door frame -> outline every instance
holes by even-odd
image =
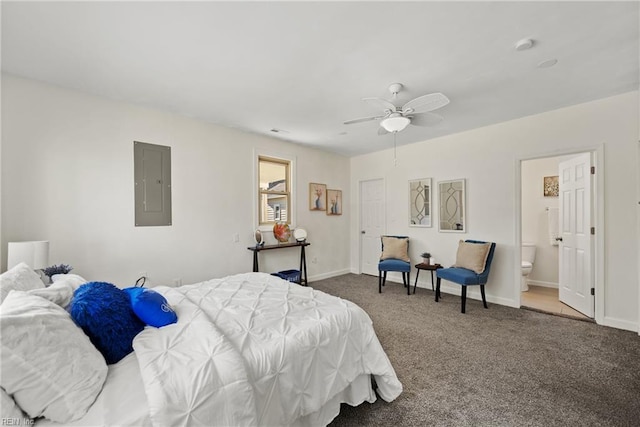
[[[384,233],[386,230],[386,181],[384,177],[374,177],[376,178],[363,179],[359,180],[358,183],[357,207],[358,211],[357,234],[358,244],[358,274],[363,274],[362,262],[363,258],[363,253],[362,236],[361,232],[362,228],[362,203],[361,199],[362,193],[362,185],[364,182],[377,181],[382,181],[383,191],[385,203],[385,208],[383,214]]]
[[[604,184],[604,143],[596,146],[588,146],[565,150],[544,152],[533,155],[526,155],[515,157],[515,175],[514,202],[515,226],[514,257],[513,261],[514,269],[514,287],[516,307],[521,307],[521,267],[520,250],[522,242],[522,204],[521,200],[522,194],[522,171],[521,165],[523,161],[585,153],[590,153],[596,170],[595,178],[592,183],[592,226],[595,226],[596,231],[593,242],[594,281],[595,295],[594,319],[597,324],[602,324],[604,319],[605,294],[604,289],[605,276],[604,271],[604,252],[605,234],[604,209],[605,205]]]

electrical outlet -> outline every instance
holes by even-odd
[[[236,232],[233,236],[233,241],[237,243],[239,242],[239,234],[237,233]]]
[[[314,264],[316,264],[318,260],[317,261],[317,257],[313,257],[311,262]]]

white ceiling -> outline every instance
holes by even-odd
[[[360,100],[364,97],[389,97],[388,84],[401,81],[407,89],[398,96],[398,105],[426,93],[443,92],[452,102],[438,111],[446,120],[433,128],[411,126],[397,135],[398,146],[631,91],[639,88],[639,2],[162,2],[2,2],[2,71],[116,99],[152,107],[351,156],[392,147],[393,135],[377,136],[377,122],[343,125],[345,120],[375,115],[380,112]],[[531,50],[515,51],[514,44],[525,37],[536,41]],[[550,58],[559,60],[553,68],[537,68],[537,64]],[[287,131],[273,134],[271,128]]]

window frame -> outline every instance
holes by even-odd
[[[288,208],[286,223],[293,229],[296,223],[295,184],[295,157],[284,155],[280,153],[269,153],[255,150],[254,157],[254,198],[255,202],[254,215],[254,223],[257,229],[261,231],[272,231],[274,223],[282,221],[277,220],[262,222],[261,219],[262,199],[263,195],[279,195],[287,197],[287,210]],[[274,191],[262,190],[260,187],[260,164],[263,161],[286,165],[286,178],[285,191]]]

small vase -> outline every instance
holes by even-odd
[[[428,265],[430,265],[430,258],[423,258],[423,264]]]

